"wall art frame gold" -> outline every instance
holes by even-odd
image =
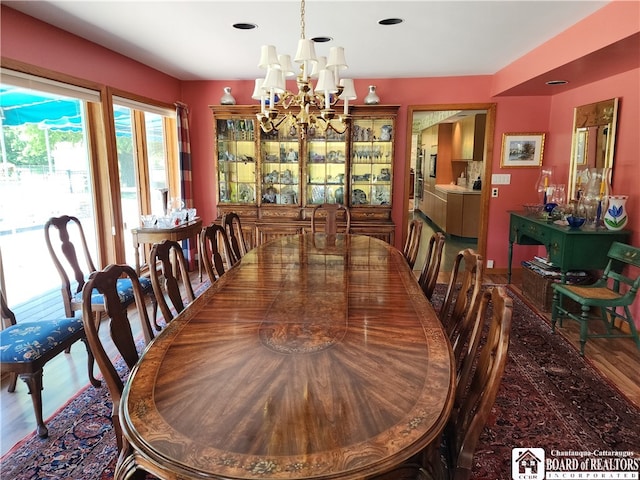
[[[526,167],[537,167],[542,165],[545,137],[545,133],[504,133],[503,136],[500,167],[503,168]]]

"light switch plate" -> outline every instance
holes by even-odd
[[[511,183],[511,174],[492,174],[491,184],[494,185],[507,185]]]

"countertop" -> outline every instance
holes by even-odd
[[[453,184],[436,184],[435,189],[444,193],[467,194],[480,194],[482,190],[474,190],[470,188],[465,187]]]

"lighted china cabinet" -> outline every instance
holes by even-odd
[[[278,129],[267,133],[262,131],[256,117],[260,106],[217,106],[212,106],[215,144],[217,210],[219,216],[228,211],[235,211],[241,217],[245,238],[250,245],[255,246],[276,237],[309,231],[311,213],[314,206],[323,203],[342,203],[350,208],[352,218],[351,229],[353,233],[375,236],[390,243],[394,242],[394,225],[391,220],[392,190],[394,167],[395,126],[398,107],[381,105],[369,106],[351,106],[350,111],[351,116],[344,131],[309,129],[306,136],[302,137],[293,121],[285,120]]]

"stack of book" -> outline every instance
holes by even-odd
[[[534,256],[534,258],[530,260],[522,262],[522,266],[529,269],[538,274],[546,278],[555,279],[560,279],[562,275],[560,268],[555,265],[547,259],[539,256]],[[584,271],[567,271],[565,277],[567,282],[571,283],[582,280],[588,276],[588,273]]]

